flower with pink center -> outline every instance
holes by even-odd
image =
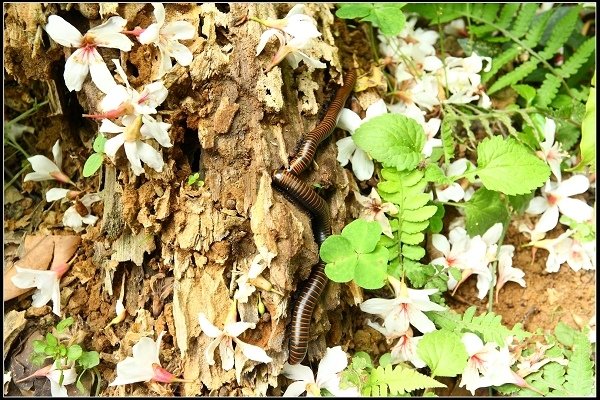
[[[32,299],[32,307],[38,307],[45,306],[51,299],[53,303],[53,313],[61,317],[60,290],[60,279],[68,270],[70,266],[66,263],[60,263],[50,268],[50,270],[39,270],[16,267],[17,273],[11,279],[12,283],[17,287],[22,289],[37,288],[33,294]]]
[[[139,34],[138,39],[141,44],[153,44],[159,49],[160,55],[160,66],[155,77],[158,80],[173,68],[171,58],[174,58],[181,66],[186,66],[190,65],[193,59],[193,54],[188,47],[178,42],[181,40],[188,40],[193,38],[195,33],[195,28],[190,22],[184,21],[174,21],[165,25],[165,11],[164,6],[160,3],[152,3],[154,7],[154,15],[157,22],[152,24],[143,30],[137,30],[132,33]]]
[[[73,361],[66,365],[59,359],[53,363],[36,371],[29,376],[17,381],[18,383],[33,377],[45,377],[50,381],[51,397],[68,397],[68,394],[66,386],[75,382],[78,376]]]
[[[55,180],[64,183],[74,184],[66,174],[61,171],[62,159],[62,151],[60,145],[60,140],[57,140],[52,149],[54,162],[42,155],[37,155],[27,158],[33,168],[34,172],[27,174],[24,179],[25,182],[30,181],[34,181]]]
[[[94,83],[102,92],[107,93],[117,84],[98,51],[97,47],[117,48],[123,51],[130,51],[133,44],[122,32],[128,21],[115,15],[102,24],[89,30],[86,34],[82,35],[75,27],[61,17],[54,15],[50,15],[45,29],[52,39],[63,46],[77,48],[66,61],[64,73],[65,83],[69,91],[80,91],[83,83],[89,72]]]
[[[563,159],[569,156],[569,154],[561,149],[561,142],[555,142],[555,134],[556,126],[555,122],[551,119],[546,118],[543,130],[543,133],[545,140],[540,143],[541,150],[535,153],[542,159],[547,162],[551,170],[558,182],[561,182],[561,171],[560,166]]]
[[[117,375],[114,381],[109,384],[109,386],[123,385],[132,383],[153,381],[165,383],[182,382],[192,382],[192,380],[182,379],[178,378],[168,371],[161,367],[159,358],[161,342],[163,336],[166,332],[162,331],[158,336],[156,342],[150,338],[146,337],[142,337],[137,344],[134,345],[132,351],[134,357],[128,357],[124,360],[118,363],[116,369]]]
[[[445,308],[429,300],[429,296],[437,292],[437,289],[426,289],[420,290],[408,289],[405,283],[398,280],[391,276],[387,276],[397,296],[393,299],[387,299],[375,298],[367,300],[360,305],[360,309],[364,312],[377,315],[384,319],[383,327],[391,332],[405,333],[411,325],[418,329],[421,333],[431,332],[435,330],[435,326],[424,313],[424,311],[444,311]]]
[[[581,200],[570,198],[574,195],[583,193],[588,190],[590,183],[587,177],[583,175],[575,175],[566,180],[558,183],[548,180],[545,186],[542,190],[542,196],[535,197],[530,202],[526,212],[535,215],[542,214],[535,226],[534,230],[538,232],[547,232],[553,229],[558,224],[559,218],[559,213],[564,215],[578,222],[590,220],[593,214],[593,208]]]
[[[505,383],[512,383],[522,387],[527,386],[527,383],[518,375],[509,368],[512,362],[507,346],[499,350],[496,344],[491,342],[484,345],[481,339],[475,334],[468,332],[462,336],[462,341],[467,351],[469,358],[461,379],[460,387],[465,386],[474,396],[476,388],[494,386],[499,386]]]
[[[393,238],[393,236],[390,223],[388,219],[385,215],[386,212],[393,215],[398,213],[398,208],[393,204],[388,202],[384,203],[375,189],[373,187],[369,196],[362,196],[359,192],[354,192],[356,200],[364,207],[361,211],[360,217],[368,221],[377,221],[382,229],[382,233],[391,238]]]

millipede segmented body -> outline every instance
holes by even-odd
[[[307,351],[310,326],[312,315],[316,305],[326,285],[328,279],[325,274],[323,262],[319,262],[313,269],[306,283],[301,292],[294,309],[292,316],[288,363],[292,365],[300,363],[304,358]]]
[[[297,152],[290,162],[287,171],[292,173],[298,175],[306,169],[314,157],[317,146],[331,134],[336,125],[338,116],[353,88],[356,81],[356,73],[353,69],[345,74],[343,86],[338,90],[323,119],[315,128],[306,135]]]
[[[356,72],[352,70],[347,72],[344,81],[344,86],[340,88],[321,122],[310,132],[306,136],[295,156],[287,169],[283,168],[276,171],[272,177],[273,183],[293,199],[301,204],[313,215],[313,232],[319,247],[331,233],[331,219],[328,205],[315,191],[297,176],[308,167],[314,156],[318,145],[331,134],[336,125],[338,115],[351,92],[356,80]],[[323,262],[319,262],[313,269],[295,304],[292,315],[288,362],[293,365],[302,362],[307,352],[311,318],[317,303],[327,283],[327,278],[324,271],[325,267]]]

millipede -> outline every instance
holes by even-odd
[[[323,119],[314,129],[307,133],[298,150],[290,162],[287,171],[292,173],[298,175],[306,169],[314,157],[318,145],[330,135],[336,125],[338,116],[353,88],[356,80],[356,73],[353,69],[345,74],[343,86],[338,90]]]
[[[353,69],[345,74],[343,86],[338,90],[323,119],[315,128],[306,135],[295,155],[287,168],[281,168],[272,174],[272,183],[309,211],[313,216],[313,232],[319,247],[331,233],[331,219],[328,205],[318,194],[297,176],[306,169],[314,157],[318,145],[329,136],[336,126],[338,116],[353,88],[356,80],[356,73]],[[300,293],[296,302],[292,313],[288,363],[292,365],[302,363],[307,351],[311,318],[319,298],[328,282],[324,270],[324,265],[321,260],[312,270],[310,275]]]

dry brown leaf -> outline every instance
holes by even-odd
[[[63,235],[59,236],[53,236],[54,244],[54,256],[52,262],[51,268],[56,266],[62,263],[67,263],[72,257],[75,253],[81,242],[81,237],[77,235]]]
[[[24,242],[24,255],[16,262],[12,265],[9,265],[4,275],[4,290],[3,301],[7,301],[27,292],[32,289],[22,289],[18,288],[13,284],[11,279],[16,273],[15,265],[24,268],[39,270],[45,270],[58,264],[67,262],[74,254],[81,241],[80,236],[70,235],[58,236],[60,235],[46,236],[37,235],[35,236],[26,236]]]
[[[376,66],[372,66],[371,70],[369,74],[358,77],[354,90],[355,92],[359,92],[371,88],[383,88],[384,91],[386,87],[386,82],[385,77],[382,72],[380,68]]]
[[[12,299],[30,290],[17,288],[12,282],[11,278],[16,275],[16,270],[15,266],[38,270],[48,270],[54,251],[54,241],[52,236],[26,236],[24,240],[23,251],[24,255],[21,259],[13,264],[8,266],[4,274],[4,287],[3,302]]]
[[[20,311],[12,310],[5,315],[3,326],[3,346],[3,360],[5,360],[8,353],[14,340],[18,337],[19,333],[25,328],[27,321],[25,317],[25,311]]]

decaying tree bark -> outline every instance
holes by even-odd
[[[206,4],[200,5],[166,4],[167,19],[186,20],[198,26],[198,37],[187,42],[195,57],[190,67],[177,66],[163,79],[170,93],[159,114],[171,125],[170,134],[174,147],[162,150],[166,164],[162,174],[146,168],[146,174],[135,178],[124,156],[114,165],[106,162],[101,179],[81,179],[103,195],[104,203],[101,222],[83,235],[83,256],[72,268],[73,279],[64,302],[65,315],[78,314],[89,334],[87,348],[101,353],[101,376],[109,382],[115,378],[114,365],[131,354],[131,347],[142,336],[153,336],[165,329],[174,339],[166,339],[161,352],[163,367],[195,383],[149,387],[162,394],[200,395],[270,395],[288,355],[286,326],[291,316],[292,296],[318,259],[318,249],[313,237],[309,215],[271,187],[271,172],[286,163],[303,134],[315,126],[330,94],[324,89],[330,82],[341,83],[340,26],[335,25],[330,4],[307,4],[307,13],[316,19],[323,38],[315,52],[328,64],[327,70],[292,69],[285,61],[269,72],[263,72],[279,44],[274,40],[258,58],[255,49],[264,28],[247,17],[282,18],[291,6],[283,4]],[[86,114],[96,111],[100,94],[88,78],[81,93],[67,93],[61,71],[70,51],[50,42],[45,32],[38,32],[50,14],[62,15],[84,32],[114,14],[128,19],[128,28],[152,24],[152,5],[106,3],[98,5],[6,5],[5,71],[22,85],[47,85],[46,94],[57,98],[52,109],[59,119],[82,112],[70,102],[76,99]],[[237,306],[242,321],[256,323],[256,329],[247,331],[241,339],[264,348],[274,361],[266,365],[248,361],[237,349],[235,370],[224,372],[215,354],[216,365],[208,366],[204,353],[211,339],[199,330],[198,313],[203,311],[215,325],[222,327],[236,284],[237,273],[246,271],[257,254],[263,254],[267,267],[263,274],[283,295],[259,290]],[[319,360],[327,346],[348,345],[352,321],[348,311],[349,300],[341,301],[341,286],[330,282],[314,315],[307,359]],[[334,233],[339,233],[347,218],[346,198],[355,185],[352,176],[337,164],[334,140],[328,140],[320,147],[312,167],[302,177],[307,183],[319,183],[331,210]],[[96,122],[82,121],[75,132],[71,121],[60,123],[71,131],[59,133],[72,155],[67,167],[81,171],[97,128]],[[155,54],[149,46],[135,46],[131,52],[119,55],[133,87],[149,83]],[[102,329],[113,317],[122,275],[126,273],[125,304],[129,316],[122,324],[108,329]],[[143,385],[103,388],[102,395],[144,394],[149,389]],[[187,185],[188,175],[199,171],[204,186]],[[118,50],[102,49],[104,60],[117,57]],[[258,292],[267,312],[260,317],[257,310]],[[27,46],[38,52],[30,58],[21,50]],[[352,59],[343,59],[345,65],[353,65]]]

